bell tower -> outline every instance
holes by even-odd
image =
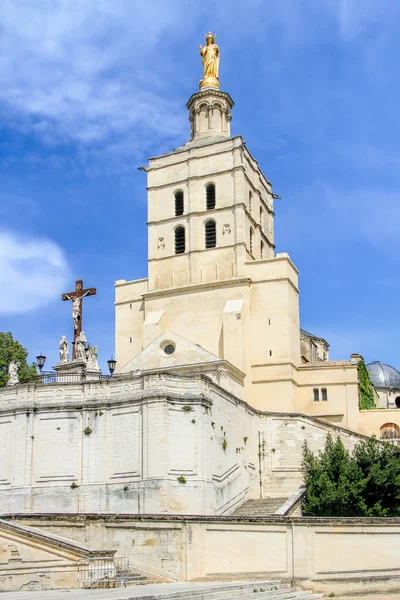
[[[220,91],[219,72],[219,49],[215,42],[215,34],[208,33],[205,47],[200,46],[204,72],[199,91],[191,96],[187,104],[190,126],[190,141],[171,152],[149,160],[148,172],[148,245],[149,289],[155,290],[168,289],[192,284],[225,280],[244,275],[245,262],[271,258],[274,254],[274,217],[271,185],[248,150],[241,136],[231,136],[230,126],[233,101],[228,93]]]
[[[220,90],[219,69],[220,51],[215,42],[215,34],[209,33],[200,49],[204,74],[197,92],[192,95],[187,104],[190,126],[190,137],[186,143],[170,152],[149,159],[147,170],[148,182],[148,278],[130,282],[124,280],[117,282],[116,315],[116,351],[119,370],[129,369],[130,361],[164,331],[172,331],[217,356],[228,361],[246,375],[244,397],[255,406],[266,408],[271,405],[283,410],[292,408],[296,391],[293,382],[292,366],[300,363],[300,352],[297,271],[286,254],[274,255],[274,196],[271,185],[240,135],[231,135],[231,117],[234,104],[229,94]]]

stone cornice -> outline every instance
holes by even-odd
[[[228,93],[210,87],[206,89],[200,91],[192,95],[186,105],[189,111],[196,100],[198,100],[213,96],[223,99],[228,102],[230,108],[234,107],[234,102]]]
[[[240,278],[209,282],[189,284],[184,286],[159,290],[158,289],[150,291],[142,295],[144,299],[164,296],[167,295],[173,295],[185,293],[191,293],[202,289],[219,288],[238,285],[245,285],[249,286],[252,282],[251,278],[244,277]]]

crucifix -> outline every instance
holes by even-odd
[[[72,316],[74,328],[74,335],[73,354],[72,359],[74,360],[76,357],[76,345],[75,343],[77,338],[80,334],[82,330],[82,300],[85,296],[96,295],[96,288],[83,289],[83,280],[77,280],[75,284],[75,288],[74,292],[67,293],[62,295],[62,301],[71,300],[72,302]]]

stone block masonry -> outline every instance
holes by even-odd
[[[322,447],[328,431],[341,435],[348,446],[354,445],[359,436],[304,415],[287,415],[257,411],[238,399],[203,373],[190,374],[150,371],[139,375],[77,384],[28,384],[1,389],[0,397],[0,513],[35,513],[40,512],[69,513],[183,514],[228,515],[249,498],[290,496],[302,482],[300,467],[304,439],[314,451]]]
[[[118,555],[129,557],[132,567],[151,575],[177,581],[185,581],[242,579],[276,579],[326,594],[366,594],[374,592],[400,592],[400,569],[398,563],[400,544],[400,519],[361,519],[272,517],[266,518],[173,516],[83,515],[16,515],[10,518],[54,534],[62,535],[93,548],[102,544],[116,549]]]

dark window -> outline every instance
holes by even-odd
[[[253,192],[249,191],[249,211],[251,214],[252,210],[252,193]]]
[[[205,244],[206,248],[211,248],[216,246],[216,225],[215,221],[211,220],[210,220],[206,222],[205,227]]]
[[[315,388],[314,387],[313,394],[314,398],[314,402],[318,402],[319,400],[319,389]]]
[[[250,244],[250,252],[252,255],[253,251],[253,231],[251,227],[250,230],[250,236],[249,238],[250,242],[249,246]]]
[[[260,226],[263,227],[263,210],[261,206],[260,209]]]
[[[263,258],[264,256],[264,244],[262,240],[260,243],[260,258]]]
[[[327,390],[326,388],[322,388],[321,391],[322,401],[326,401],[328,400],[327,395]]]
[[[177,191],[175,194],[175,215],[178,216],[182,215],[184,211],[184,195],[182,191]]]
[[[185,231],[184,227],[180,226],[175,229],[175,254],[180,254],[185,252]]]
[[[206,188],[206,206],[207,210],[214,209],[216,204],[215,184],[208,184]]]

